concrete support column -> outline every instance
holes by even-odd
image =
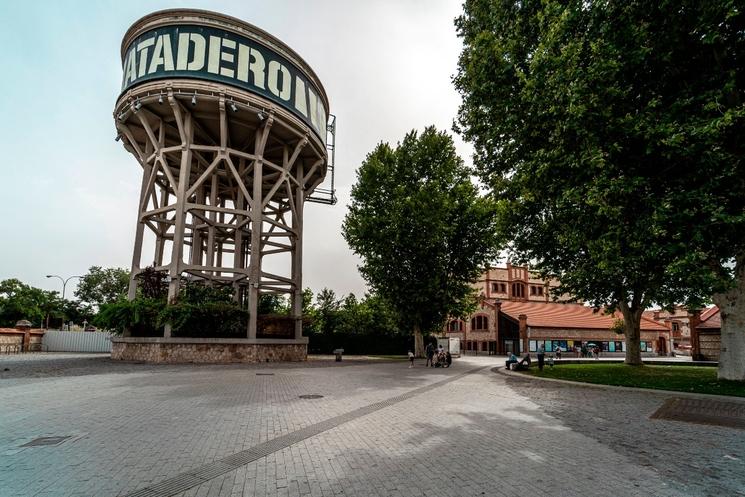
[[[518,315],[519,325],[519,333],[521,346],[522,348],[521,353],[529,352],[528,333],[527,319],[527,315],[523,314]]]
[[[242,270],[244,268],[243,245],[243,227],[236,228],[234,236],[234,260],[233,266],[236,271]],[[236,194],[236,199],[234,207],[239,210],[245,210],[245,200],[242,189],[239,188]],[[234,301],[239,302],[240,298],[240,286],[238,282],[238,273],[233,275],[236,280],[233,284],[233,297]],[[239,169],[239,174],[242,179],[245,172],[245,160],[240,158]],[[245,218],[240,215],[235,218],[239,227]]]
[[[299,180],[299,184],[295,189],[295,194],[294,198],[296,218],[296,231],[294,243],[294,250],[292,254],[292,277],[294,288],[291,300],[291,308],[292,316],[295,321],[295,338],[298,339],[302,338],[302,303],[303,299],[302,276],[302,244],[304,193],[304,187],[302,180],[304,173],[304,169],[302,163],[297,166],[296,176]]]
[[[496,351],[497,354],[504,354],[505,352],[503,349],[502,341],[500,335],[499,321],[501,309],[501,303],[498,299],[495,303],[495,314],[494,312],[495,319],[494,330],[495,328]]]
[[[259,293],[259,287],[261,276],[261,238],[263,222],[262,219],[262,204],[263,198],[262,187],[263,175],[263,160],[262,156],[257,154],[257,158],[254,162],[253,171],[253,189],[251,207],[251,248],[249,270],[249,285],[248,308],[249,315],[248,334],[248,339],[255,339],[257,335],[257,316]]]
[[[173,304],[177,301],[180,285],[180,278],[183,262],[184,229],[186,213],[186,197],[190,176],[192,156],[191,146],[193,135],[192,116],[188,112],[183,114],[183,125],[184,133],[182,145],[178,187],[176,194],[175,223],[175,228],[169,272],[170,279],[168,293],[168,303]],[[164,337],[171,337],[170,325],[165,325]],[[181,113],[178,109],[177,105],[174,101],[173,106],[178,119]]]
[[[128,299],[132,300],[136,297],[137,284],[136,275],[140,268],[142,251],[142,247],[145,225],[141,219],[141,212],[146,202],[148,180],[151,173],[152,167],[148,162],[143,165],[143,174],[137,219],[135,241],[132,260],[130,276],[130,281],[128,291]]]

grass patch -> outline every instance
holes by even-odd
[[[552,367],[544,367],[543,373],[539,371],[537,367],[531,367],[526,374],[538,377],[559,379],[598,384],[656,389],[711,394],[745,397],[745,382],[741,382],[717,379],[717,368],[711,367],[650,365],[638,366],[628,366],[624,364],[596,364],[562,364]]]

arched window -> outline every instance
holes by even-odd
[[[459,320],[451,320],[448,324],[448,331],[451,332],[462,332],[464,327],[464,325],[463,321]]]
[[[488,317],[483,315],[478,315],[473,317],[471,321],[471,329],[475,331],[484,330],[488,330]]]
[[[525,297],[525,288],[523,284],[521,283],[512,283],[511,288],[512,292],[512,296],[515,297],[521,298]]]

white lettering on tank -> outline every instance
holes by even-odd
[[[125,69],[124,73],[124,77],[122,87],[124,88],[128,84],[136,79],[137,75],[136,70],[136,51],[134,46],[129,51],[126,57],[124,65]]]
[[[307,117],[307,100],[305,83],[300,77],[296,77],[295,82],[295,94],[294,105],[297,110]]]
[[[248,82],[248,70],[249,56],[250,48],[243,44],[238,44],[238,51],[236,77],[239,81]]]
[[[141,77],[145,75],[146,68],[147,56],[148,48],[154,45],[155,41],[155,37],[151,37],[141,42],[137,45],[137,50],[139,53],[139,58],[138,77]]]
[[[308,88],[310,113],[310,117],[312,124],[316,130],[320,130],[320,128],[318,108],[322,106],[317,95],[315,93],[311,88]]]
[[[231,62],[231,63],[235,61],[235,54],[224,50],[222,50],[220,56],[220,61]],[[222,41],[222,47],[230,49],[234,52],[236,48],[236,42],[232,40],[223,38]],[[227,77],[231,78],[235,78],[235,71],[232,69],[224,67],[220,67],[220,74]]]
[[[276,61],[273,60],[269,62],[267,74],[268,87],[271,92],[283,100],[289,101],[291,96],[291,76],[289,70],[283,65]],[[279,88],[279,72],[282,71],[282,88]]]
[[[196,71],[201,70],[204,66],[206,40],[202,35],[195,33],[179,33],[178,47],[177,70],[183,70]],[[194,45],[193,57],[191,61],[188,59],[190,43]]]
[[[148,71],[148,74],[152,74],[158,70],[158,66],[162,65],[165,71],[174,71],[172,46],[171,45],[171,39],[169,34],[165,34],[158,37],[153,50],[153,54]]]
[[[262,54],[254,48],[250,48],[250,57],[254,60],[249,62],[249,71],[253,76],[253,85],[261,89],[265,89],[264,80],[265,82],[265,61]]]

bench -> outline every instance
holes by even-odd
[[[340,349],[335,349],[332,353],[336,356],[335,361],[336,362],[341,362],[342,360],[342,354],[344,353],[344,349]]]
[[[510,365],[510,369],[514,371],[518,370],[525,369],[527,370],[530,366],[531,362],[531,359],[529,355],[526,355],[524,358],[517,362]]]

